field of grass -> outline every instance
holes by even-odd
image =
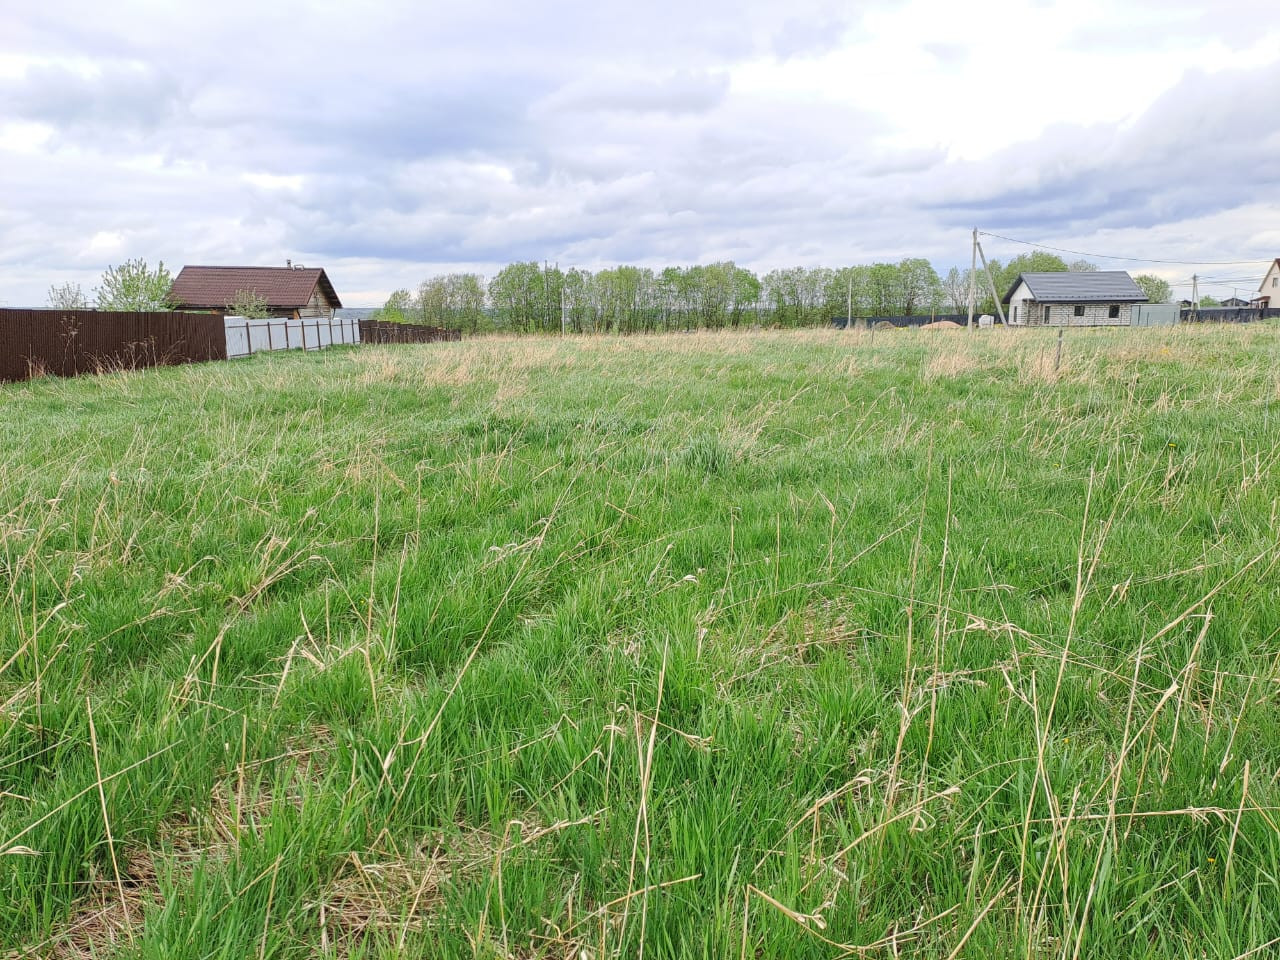
[[[790,958],[882,957],[1245,958],[1280,950],[1280,329],[1254,328],[1070,332],[1059,372],[1051,332],[709,334],[626,339],[504,340],[346,350],[0,387],[0,956],[183,958],[303,957]]]

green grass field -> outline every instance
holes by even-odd
[[[629,339],[503,340],[346,350],[0,387],[0,956],[187,958],[301,957],[794,958],[883,957],[1248,958],[1280,950],[1280,328],[1069,332],[1058,373],[1052,332],[712,334]]]

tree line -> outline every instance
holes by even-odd
[[[826,326],[835,319],[946,314],[967,312],[970,280],[974,281],[976,313],[997,313],[992,284],[1002,298],[1020,273],[1039,271],[1093,271],[1099,268],[1083,259],[1069,263],[1051,253],[1038,251],[1013,257],[1009,262],[989,261],[991,274],[953,268],[941,276],[926,258],[834,268],[821,267],[776,269],[759,275],[730,261],[657,270],[627,265],[593,271],[530,261],[508,264],[489,280],[477,273],[455,273],[427,278],[415,289],[396,289],[374,316],[382,320],[445,326],[474,333],[490,330],[515,332],[636,333],[694,329],[721,329],[760,325],[780,327]],[[1169,302],[1169,284],[1153,276],[1134,277],[1153,302]]]
[[[989,260],[990,273],[952,267],[943,276],[923,257],[837,268],[799,267],[772,270],[761,276],[730,261],[661,270],[625,265],[593,272],[529,261],[508,264],[489,280],[477,273],[455,273],[427,278],[415,290],[397,289],[374,315],[377,319],[445,326],[474,333],[489,330],[529,333],[558,331],[635,333],[693,329],[718,329],[760,325],[783,327],[823,326],[835,319],[964,313],[967,309],[971,280],[975,290],[975,313],[997,313],[992,287],[1002,298],[1022,272],[1097,271],[1096,265],[1082,259],[1069,263],[1049,252],[1037,251],[1014,257],[1006,263]],[[94,290],[92,305],[101,310],[169,310],[172,276],[161,261],[154,270],[140,259],[109,267]],[[47,305],[62,309],[88,309],[92,303],[77,283],[50,287]],[[241,316],[266,316],[266,303],[252,291],[241,291],[226,309]],[[1170,284],[1150,274],[1134,278],[1153,303],[1171,302]]]

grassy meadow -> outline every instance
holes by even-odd
[[[1247,958],[1280,951],[1280,328],[1069,331],[1059,371],[1052,331],[796,332],[509,340],[335,350],[0,388],[0,957],[349,958]]]

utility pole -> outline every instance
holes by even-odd
[[[847,297],[846,326],[846,331],[852,331],[854,327],[852,313],[852,268],[850,271],[848,281]]]
[[[1192,282],[1191,307],[1191,321],[1195,323],[1198,319],[1199,304],[1198,281],[1198,274],[1193,274]]]
[[[994,281],[989,265],[986,260],[985,254],[975,237],[975,246],[980,257],[984,268],[1002,326],[1007,326],[1005,315],[1001,303],[1000,296],[995,286]]]
[[[563,277],[560,277],[560,303],[561,325],[561,336],[565,336],[566,319],[565,308],[564,286]],[[558,277],[559,273],[558,260],[556,266]]]
[[[968,296],[968,313],[967,328],[972,329],[974,321],[976,266],[978,238],[978,232],[975,225],[972,236],[971,267],[969,275]]]

